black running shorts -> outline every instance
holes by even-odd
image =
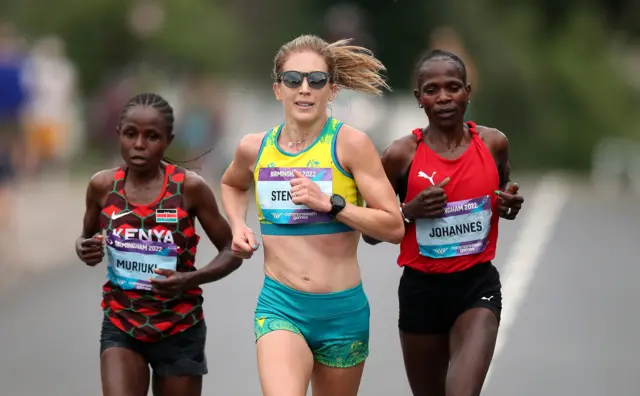
[[[399,303],[399,329],[406,333],[431,334],[445,334],[449,332],[455,321],[461,314],[470,309],[480,307],[486,308],[493,312],[499,321],[502,307],[501,283],[498,271],[489,261],[456,273],[442,274],[429,274],[405,266],[398,289]]]
[[[149,363],[156,375],[163,376],[202,376],[208,372],[205,348],[207,328],[204,320],[184,331],[170,336],[158,342],[143,342],[118,329],[109,319],[105,317],[102,324],[100,347],[100,355],[109,348],[116,347],[126,348],[139,354]]]

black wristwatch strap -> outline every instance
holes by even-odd
[[[335,217],[339,213],[346,207],[346,203],[345,199],[341,196],[334,193],[331,197],[331,201],[332,207],[329,213],[331,216]]]

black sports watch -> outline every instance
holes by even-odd
[[[346,207],[346,203],[345,199],[341,196],[337,194],[333,194],[332,196],[331,194],[330,201],[332,206],[330,211],[329,214],[334,217]]]

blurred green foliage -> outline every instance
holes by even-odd
[[[484,0],[465,4],[457,3],[452,14],[461,22],[454,24],[468,40],[468,50],[475,61],[481,77],[481,90],[474,99],[480,122],[498,127],[510,137],[515,165],[523,167],[537,166],[584,169],[589,166],[593,147],[602,136],[627,136],[638,135],[634,130],[637,120],[633,110],[637,103],[620,65],[622,61],[612,56],[610,49],[614,27],[606,28],[597,9],[578,5],[565,14],[565,20],[549,19],[540,7],[541,2],[525,1],[516,3],[492,2]]]
[[[136,2],[132,0],[57,0],[53,1],[22,0],[10,2],[1,7],[2,15],[8,16],[31,38],[55,33],[65,40],[69,57],[74,60],[79,70],[82,90],[86,93],[91,93],[109,76],[138,61],[149,62],[191,71],[206,71],[221,73],[232,71],[236,60],[243,48],[236,43],[244,42],[242,24],[234,16],[216,2],[206,0],[164,1],[166,9],[164,26],[158,33],[147,38],[133,34],[130,13]]]
[[[368,16],[366,28],[375,40],[376,54],[387,66],[391,85],[402,94],[413,88],[413,67],[421,52],[428,49],[432,30],[441,26],[451,26],[461,34],[465,49],[473,61],[480,77],[473,95],[473,116],[478,123],[502,129],[511,139],[514,165],[524,167],[556,167],[582,169],[588,167],[593,146],[603,136],[635,136],[637,95],[627,83],[620,60],[611,50],[614,37],[633,37],[640,34],[640,2],[629,0],[520,0],[450,0],[446,2],[393,0],[360,1]],[[247,0],[210,0],[166,1],[166,23],[161,31],[145,39],[132,34],[129,16],[134,0],[31,0],[5,1],[0,6],[0,14],[13,21],[32,38],[54,32],[66,40],[69,54],[79,68],[83,92],[90,96],[112,74],[132,64],[143,62],[165,66],[180,71],[192,71],[266,81],[269,77],[272,59],[279,45],[301,33],[325,34],[324,11],[342,0],[273,0],[262,2]]]

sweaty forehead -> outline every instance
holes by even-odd
[[[463,77],[458,65],[454,61],[446,59],[434,59],[424,63],[419,70],[418,75],[418,83],[423,84],[429,81],[447,79],[445,80],[450,80],[454,79],[463,82]]]
[[[134,125],[141,128],[153,127],[160,130],[165,127],[163,118],[158,110],[150,106],[137,105],[130,108],[125,114],[123,118],[123,125],[129,124],[130,125]]]
[[[295,52],[289,55],[283,66],[283,71],[290,71],[290,70],[302,72],[323,71],[328,73],[328,67],[323,57],[315,52],[311,51],[305,51],[301,52]]]

